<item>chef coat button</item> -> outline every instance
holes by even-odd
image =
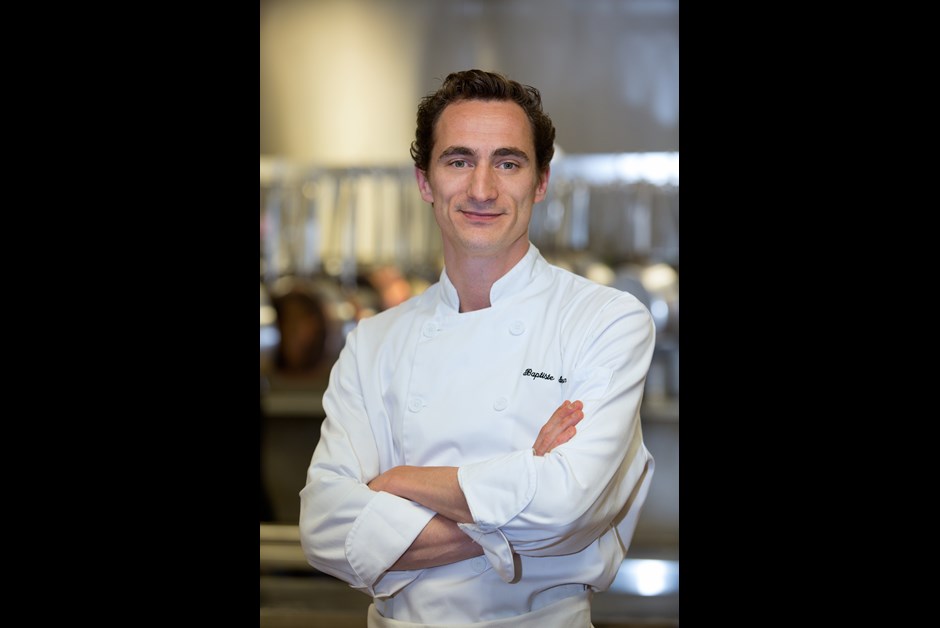
[[[510,326],[510,333],[517,336],[522,334],[525,330],[525,326],[524,322],[520,320],[517,320],[512,322]]]
[[[412,397],[408,403],[409,410],[413,412],[418,412],[423,408],[424,404],[423,399],[419,397]]]
[[[494,409],[498,411],[504,410],[508,405],[508,399],[505,397],[499,397],[494,403]]]
[[[486,568],[487,562],[485,558],[481,557],[475,557],[471,562],[471,568],[477,573],[482,573]]]
[[[423,335],[429,338],[434,337],[438,332],[438,328],[437,324],[433,321],[429,321],[424,324],[423,329]]]

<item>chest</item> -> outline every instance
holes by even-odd
[[[457,465],[532,446],[540,428],[562,401],[567,388],[563,347],[559,337],[557,321],[534,308],[522,308],[498,315],[431,317],[417,323],[411,342],[409,358],[398,361],[400,371],[394,378],[396,384],[386,391],[384,402],[397,446],[405,464],[434,465]]]

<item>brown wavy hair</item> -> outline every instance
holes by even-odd
[[[536,166],[541,173],[548,168],[554,153],[555,128],[551,119],[543,110],[540,91],[534,87],[517,82],[499,73],[472,69],[448,74],[440,88],[424,97],[418,105],[415,138],[411,145],[410,153],[416,167],[427,173],[434,140],[434,126],[447,105],[466,100],[483,100],[512,101],[521,106],[529,120],[533,134]]]

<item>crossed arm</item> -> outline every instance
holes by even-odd
[[[404,465],[391,468],[370,481],[367,485],[373,490],[386,492],[414,501],[438,513],[432,518],[412,544],[390,569],[394,571],[426,568],[447,564],[483,554],[483,549],[458,528],[457,522],[472,523],[470,509],[457,480],[458,467],[421,467]],[[576,433],[576,424],[584,418],[581,401],[564,401],[542,427],[533,445],[534,455],[541,456],[571,439]]]

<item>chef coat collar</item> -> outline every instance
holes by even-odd
[[[533,281],[541,269],[540,259],[542,260],[540,252],[536,246],[529,241],[529,247],[524,257],[511,269],[494,283],[490,292],[490,305],[495,305],[500,301],[520,294],[525,290],[533,286]],[[459,298],[456,288],[447,275],[446,268],[441,271],[440,283],[442,288],[440,295],[443,301],[447,306],[455,310],[459,310]]]

